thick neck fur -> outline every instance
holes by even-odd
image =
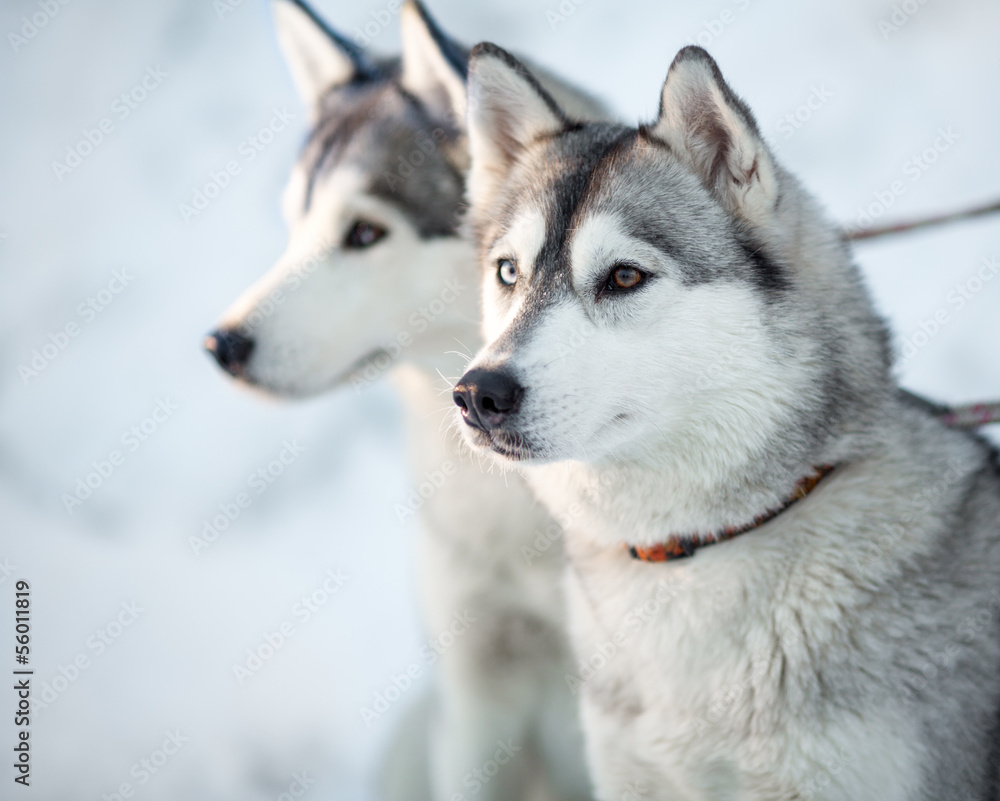
[[[529,466],[526,471],[544,502],[576,523],[570,526],[595,544],[618,546],[624,543],[649,546],[673,535],[698,536],[750,523],[755,516],[782,507],[799,481],[824,465],[844,465],[861,459],[880,446],[882,425],[898,404],[889,372],[889,353],[884,325],[875,313],[839,233],[822,219],[808,195],[786,174],[781,176],[783,199],[771,230],[753,232],[756,238],[791,271],[793,285],[786,300],[769,306],[770,324],[780,341],[808,343],[772,367],[771,381],[785,386],[783,398],[765,390],[766,376],[739,382],[727,392],[684,412],[687,418],[654,428],[662,436],[637,438],[630,446],[592,460]]]
[[[783,440],[778,430],[760,452],[751,452],[723,426],[693,434],[680,451],[676,443],[660,442],[644,446],[632,454],[589,463],[571,461],[531,467],[526,471],[542,500],[560,516],[572,521],[568,527],[596,545],[649,545],[667,540],[671,535],[702,536],[751,522],[755,516],[780,507],[790,498],[798,481],[822,465],[848,464],[865,456],[874,445],[873,438],[849,434],[824,441],[818,448],[800,449]]]

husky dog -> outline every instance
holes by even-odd
[[[708,53],[692,46],[679,52],[664,82],[657,121],[641,128],[577,121],[506,52],[485,43],[473,50],[469,76],[470,218],[484,272],[484,347],[454,391],[460,423],[471,446],[525,472],[547,507],[565,521],[570,627],[579,666],[566,679],[580,694],[588,753],[600,798],[676,801],[833,801],[984,801],[995,798],[1000,676],[1000,475],[994,451],[975,435],[948,429],[926,407],[898,393],[892,380],[889,336],[869,300],[842,234],[770,153],[747,106],[733,94]]]
[[[468,159],[464,127],[468,52],[444,34],[416,1],[401,8],[403,59],[377,60],[328,28],[303,3],[281,0],[274,3],[279,38],[297,86],[311,112],[312,128],[283,200],[290,231],[289,246],[274,268],[226,313],[206,344],[222,367],[240,380],[273,395],[298,398],[345,386],[361,389],[391,368],[409,411],[414,475],[440,485],[429,497],[402,510],[408,516],[416,507],[423,530],[419,548],[421,598],[427,629],[436,638],[462,616],[470,625],[442,654],[433,720],[417,737],[428,745],[431,797],[447,801],[466,793],[484,801],[526,797],[530,789],[542,798],[582,799],[590,796],[576,705],[562,678],[570,666],[562,597],[556,585],[563,559],[557,526],[518,479],[485,473],[443,423],[450,405],[443,374],[458,375],[480,341],[475,249],[457,231]],[[601,113],[594,100],[538,73],[561,102],[588,119]],[[415,775],[397,770],[400,797],[417,798]],[[489,766],[506,763],[495,776]]]

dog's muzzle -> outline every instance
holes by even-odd
[[[516,412],[524,393],[524,388],[508,373],[498,370],[473,369],[460,379],[453,392],[453,400],[461,410],[462,417],[467,424],[484,432],[500,427],[509,416]]]

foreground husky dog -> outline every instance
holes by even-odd
[[[602,799],[964,801],[994,799],[1000,668],[1000,483],[995,454],[980,438],[945,428],[925,406],[899,395],[890,376],[890,343],[839,232],[769,152],[747,107],[729,90],[713,60],[699,47],[681,50],[666,77],[657,122],[638,129],[575,121],[510,56],[492,45],[479,45],[470,62],[470,214],[483,265],[486,341],[454,393],[468,442],[524,469],[546,506],[566,521],[571,629],[579,665],[566,679],[580,694],[592,768]]]
[[[377,61],[328,29],[304,5],[283,0],[274,4],[280,41],[313,118],[313,127],[285,195],[285,211],[291,231],[288,249],[271,272],[245,294],[227,314],[207,344],[222,367],[243,381],[275,395],[302,397],[344,385],[362,388],[392,367],[410,413],[415,477],[433,489],[405,507],[404,517],[418,509],[424,535],[419,543],[422,599],[427,630],[436,640],[461,618],[463,632],[443,651],[430,747],[432,798],[448,801],[464,793],[482,800],[524,798],[529,784],[544,797],[579,799],[589,795],[575,703],[562,678],[571,665],[557,580],[563,562],[557,527],[518,479],[485,473],[478,461],[460,453],[459,442],[442,422],[450,406],[442,376],[459,374],[468,357],[446,354],[478,348],[478,268],[473,248],[456,231],[468,157],[464,133],[466,51],[446,37],[415,2],[402,8],[403,61]],[[419,765],[398,768],[387,794],[416,799]],[[598,113],[593,102],[548,78],[552,90],[581,115]],[[414,736],[427,743],[426,726]]]

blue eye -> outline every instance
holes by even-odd
[[[504,286],[511,286],[515,284],[517,280],[518,274],[517,266],[514,261],[507,259],[500,259],[497,263],[497,273],[498,279]]]

